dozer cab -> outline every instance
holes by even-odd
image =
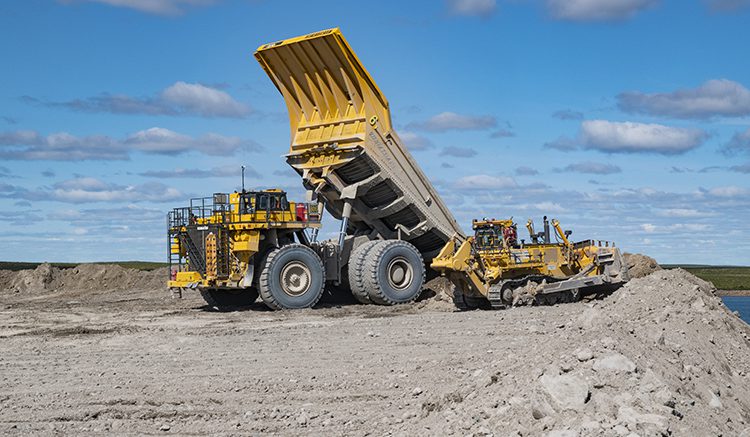
[[[260,294],[265,304],[273,309],[311,307],[321,298],[325,279],[325,266],[316,250],[320,247],[313,241],[320,226],[320,214],[316,203],[289,203],[285,192],[277,189],[226,194],[218,193],[209,198],[192,199],[189,206],[173,209],[168,215],[170,278],[168,286],[179,295],[185,289],[198,289],[209,304],[219,308],[252,304]]]
[[[468,237],[454,236],[433,260],[431,267],[443,273],[455,285],[454,301],[459,308],[464,309],[483,307],[499,308],[527,304],[551,304],[576,301],[584,294],[591,291],[619,285],[629,279],[627,268],[615,243],[589,240],[572,243],[569,239],[572,232],[563,230],[557,220],[551,221],[553,231],[550,230],[550,223],[545,215],[543,232],[535,233],[532,220],[527,221],[530,243],[518,238],[517,226],[512,219],[503,220],[487,219],[473,221],[474,236]],[[553,234],[557,242],[551,242]]]

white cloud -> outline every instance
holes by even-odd
[[[667,155],[674,155],[684,153],[699,146],[707,139],[708,135],[703,131],[698,129],[673,127],[656,124],[647,124],[631,122],[614,122],[603,120],[587,120],[581,124],[580,141],[585,148],[598,150],[609,153],[655,153]]]
[[[237,137],[228,137],[217,134],[211,133],[195,138],[163,128],[155,127],[134,133],[125,140],[124,144],[135,149],[148,153],[172,155],[195,151],[210,155],[225,156],[231,155],[240,148],[256,151],[261,150],[260,146],[254,143],[243,140]]]
[[[249,107],[234,100],[227,92],[199,84],[179,81],[164,90],[161,94],[162,100],[176,108],[180,108],[185,112],[199,114],[206,117],[241,117],[249,113]]]
[[[584,162],[574,163],[557,170],[563,172],[572,172],[590,174],[606,175],[610,174],[619,173],[622,171],[620,167],[615,165],[588,161]]]
[[[180,191],[156,182],[151,182],[143,184],[125,186],[104,182],[95,178],[83,177],[60,182],[54,185],[50,191],[44,191],[33,193],[29,196],[39,200],[53,200],[70,203],[107,202],[118,202],[127,201],[131,202],[146,201],[155,201],[159,202],[179,199],[185,197]]]
[[[568,210],[558,203],[547,201],[537,203],[515,205],[517,206],[514,207],[520,210],[525,210],[540,211],[548,214],[552,213],[559,214],[563,213]]]
[[[518,186],[512,178],[504,176],[493,176],[481,174],[477,175],[466,176],[458,179],[455,184],[457,189],[478,190],[487,190],[511,188]]]
[[[190,83],[179,81],[159,92],[156,96],[144,97],[134,97],[123,95],[105,93],[97,96],[63,102],[50,102],[27,96],[22,97],[23,101],[33,105],[56,108],[64,108],[76,111],[99,113],[128,114],[163,115],[172,116],[199,116],[209,118],[243,118],[253,112],[248,105],[238,102],[226,92],[218,88],[197,83]]]
[[[178,154],[194,151],[210,155],[228,156],[240,149],[251,151],[259,151],[264,148],[252,141],[210,133],[196,138],[159,127],[155,127],[134,133],[123,141],[100,135],[78,137],[66,132],[56,133],[44,136],[34,131],[21,131],[0,133],[0,158],[11,160],[38,160],[61,161],[101,160],[128,160],[132,151],[159,154]]]
[[[399,133],[399,137],[404,143],[409,150],[416,151],[421,151],[426,150],[432,148],[432,144],[429,139],[416,133],[408,131],[403,132]]]
[[[640,225],[641,230],[646,233],[653,234],[661,233],[662,234],[666,234],[678,232],[698,232],[710,230],[712,225],[699,223],[679,223],[663,225],[656,225],[649,223],[645,223]]]
[[[626,112],[675,117],[688,119],[693,118],[703,119],[718,116],[742,116],[750,114],[750,91],[740,83],[725,79],[708,80],[696,89],[682,89],[669,93],[661,93],[647,94],[639,92],[628,92],[622,93],[617,96],[619,108]]]
[[[744,197],[750,196],[750,189],[742,187],[734,186],[723,186],[719,187],[716,187],[708,190],[707,193],[713,196],[725,198],[729,198]]]
[[[11,160],[42,160],[65,161],[92,160],[124,160],[128,159],[127,151],[120,143],[106,136],[91,136],[77,137],[65,132],[56,133],[44,136],[34,131],[17,131],[13,132],[0,133],[0,158]]]
[[[407,127],[411,129],[438,132],[443,132],[451,130],[481,130],[493,128],[497,125],[497,121],[495,117],[491,116],[478,116],[464,115],[451,112],[444,112],[434,116],[427,120],[422,122],[416,122],[410,123]]]
[[[494,13],[497,7],[496,0],[447,0],[447,4],[450,12],[455,15],[474,16],[480,16],[485,17]]]
[[[659,0],[547,0],[547,6],[552,16],[558,19],[573,21],[619,21],[631,18],[639,12],[655,5],[659,3]]]
[[[57,0],[64,4],[70,4],[84,2],[100,3],[112,6],[133,9],[142,12],[157,15],[173,16],[183,14],[188,7],[216,4],[218,0]]]

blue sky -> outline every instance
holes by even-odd
[[[166,248],[165,213],[193,196],[233,190],[239,186],[239,166],[248,165],[249,187],[281,187],[301,199],[301,182],[280,157],[288,150],[289,130],[283,100],[251,55],[260,44],[338,26],[388,98],[397,130],[465,228],[473,218],[513,216],[520,222],[547,214],[557,218],[579,238],[613,239],[627,251],[646,253],[664,262],[750,265],[750,57],[750,0],[508,0],[382,1],[366,5],[348,1],[176,0],[33,0],[0,2],[0,84],[0,243],[6,248],[0,259],[37,261],[164,260]]]

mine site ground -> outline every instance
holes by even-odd
[[[750,327],[724,307],[713,286],[682,270],[660,270],[633,281],[613,294],[550,307],[524,307],[501,311],[457,312],[440,287],[416,303],[392,307],[324,302],[318,309],[272,312],[259,303],[236,311],[218,312],[206,305],[196,291],[174,300],[160,284],[165,272],[156,271],[130,284],[120,276],[133,272],[110,266],[64,274],[46,269],[41,282],[29,272],[23,278],[3,276],[4,283],[27,284],[0,293],[0,433],[5,435],[103,433],[133,434],[428,435],[750,435]]]

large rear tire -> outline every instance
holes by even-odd
[[[325,273],[323,263],[317,254],[309,247],[299,244],[289,244],[270,252],[267,256],[259,278],[258,290],[263,301],[270,309],[298,309],[312,307],[318,302],[322,295],[325,282]]]
[[[371,301],[383,305],[392,305],[412,302],[420,295],[424,283],[425,273],[424,261],[420,253],[414,246],[407,242],[399,240],[388,240],[379,242],[370,249],[365,258],[364,265],[364,280],[365,288]]]
[[[227,310],[232,308],[250,306],[257,300],[259,293],[255,287],[241,289],[228,289],[206,288],[200,290],[201,295],[208,305],[215,308],[220,311]]]
[[[365,272],[366,274],[365,264],[366,256],[372,248],[380,242],[379,240],[366,242],[358,246],[353,250],[348,263],[348,276],[350,289],[352,294],[359,303],[366,304],[372,303],[365,287]]]

